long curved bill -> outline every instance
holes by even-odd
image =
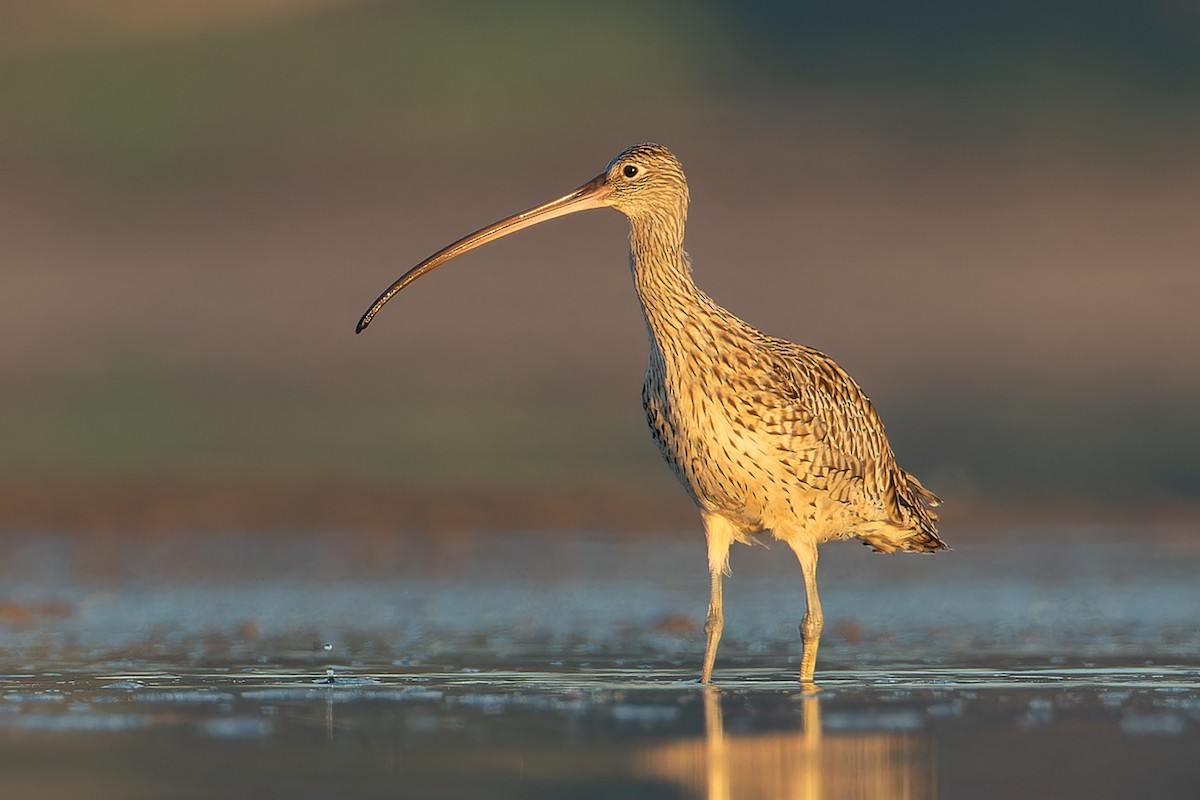
[[[533,225],[555,218],[580,211],[604,207],[606,198],[610,192],[606,174],[601,174],[569,194],[498,221],[464,237],[429,257],[403,275],[384,291],[366,311],[356,326],[356,333],[361,333],[389,300],[418,278],[459,255],[477,247]]]

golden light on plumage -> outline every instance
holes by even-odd
[[[601,174],[569,194],[480,229],[421,262],[390,286],[363,315],[356,330],[362,332],[389,299],[417,278],[466,251],[531,225],[581,210],[611,206],[629,218],[632,273],[649,334],[649,362],[643,388],[643,401],[652,435],[663,456],[701,512],[707,538],[711,588],[702,681],[709,684],[723,623],[721,586],[732,544],[766,532],[793,548],[803,571],[807,607],[800,628],[803,645],[800,681],[811,684],[823,619],[816,584],[817,545],[828,540],[857,537],[878,551],[931,552],[946,548],[936,531],[938,498],[897,464],[876,410],[857,384],[835,361],[818,351],[763,334],[718,305],[693,283],[690,260],[683,246],[689,194],[680,161],[661,144],[641,144],[621,152]]]

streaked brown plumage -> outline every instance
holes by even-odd
[[[629,217],[632,274],[648,328],[650,353],[642,396],[652,434],[662,454],[700,510],[706,530],[711,589],[702,680],[709,684],[723,624],[721,580],[728,571],[729,548],[734,541],[750,542],[757,533],[768,533],[791,546],[801,564],[808,605],[800,627],[803,643],[800,680],[811,685],[822,620],[815,575],[818,543],[856,536],[878,551],[932,552],[946,547],[935,531],[937,498],[897,464],[880,420],[867,396],[836,362],[816,350],[765,335],[722,308],[695,286],[683,241],[689,196],[682,168],[673,154],[659,144],[642,144],[620,153],[602,174],[570,194],[488,226],[443,249],[405,274],[378,298],[358,323],[360,333],[387,301],[409,283],[462,252],[547,219],[590,208],[613,207]]]

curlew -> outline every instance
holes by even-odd
[[[794,550],[803,574],[806,608],[799,627],[802,643],[800,682],[811,687],[823,618],[817,590],[817,544],[855,536],[877,551],[932,552],[946,548],[936,531],[938,498],[897,463],[875,408],[856,382],[831,358],[814,349],[763,334],[714,302],[693,283],[690,259],[682,246],[690,193],[679,160],[664,146],[644,143],[623,151],[597,176],[571,193],[486,226],[432,255],[395,281],[367,310],[355,329],[361,333],[389,300],[416,279],[464,252],[535,224],[578,211],[608,207],[624,213],[630,224],[631,270],[649,334],[649,358],[642,398],[650,430],[659,450],[700,511],[706,535],[710,588],[702,682],[709,685],[723,625],[722,588],[732,542],[752,543],[756,535],[768,533]]]

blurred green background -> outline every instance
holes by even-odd
[[[643,493],[684,512],[688,505],[647,437],[638,398],[647,344],[628,272],[624,219],[607,211],[564,219],[465,257],[395,300],[362,337],[352,332],[359,314],[400,272],[467,231],[576,187],[630,143],[661,140],[684,160],[693,196],[688,242],[699,284],[734,312],[770,333],[817,347],[838,358],[876,401],[902,463],[961,508],[1176,508],[1200,502],[1200,225],[1200,5],[1175,1],[970,4],[947,2],[392,2],[247,0],[207,2],[7,0],[0,20],[0,478],[23,491],[197,481],[210,485],[373,486],[418,493],[429,489]]]

